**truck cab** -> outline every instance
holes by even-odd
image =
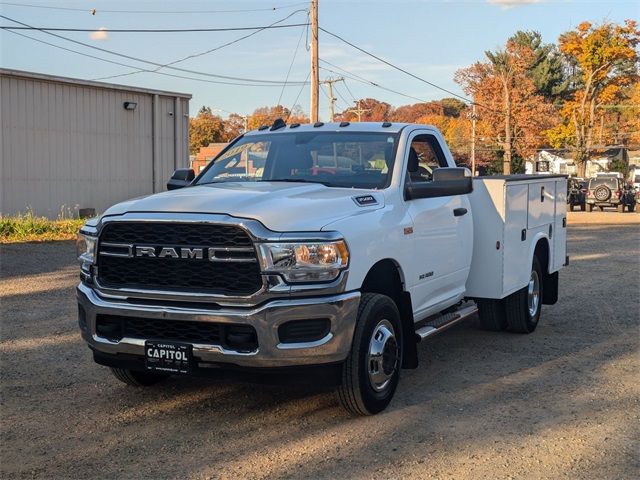
[[[397,387],[401,368],[417,367],[417,343],[478,312],[484,328],[529,333],[536,329],[542,304],[557,301],[558,271],[566,262],[566,178],[562,176],[520,176],[473,180],[469,170],[457,167],[439,130],[425,125],[381,123],[284,124],[280,121],[237,138],[196,177],[189,169],[176,171],[166,192],[118,204],[84,226],[78,239],[82,281],[77,290],[80,329],[97,362],[110,367],[119,380],[138,386],[156,383],[173,374],[203,375],[216,368],[235,368],[259,371],[304,367],[334,370],[339,401],[354,415],[374,414],[387,407]]]

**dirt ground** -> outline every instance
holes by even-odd
[[[607,212],[570,214],[568,250],[572,264],[561,272],[560,303],[544,307],[540,326],[531,336],[479,331],[476,318],[457,326],[419,347],[421,367],[404,372],[394,400],[386,411],[376,417],[350,418],[338,407],[331,393],[322,388],[261,386],[181,377],[145,390],[132,389],[116,381],[105,368],[94,364],[77,331],[74,288],[78,278],[72,242],[1,246],[0,439],[0,477],[5,478],[452,478],[638,478],[640,474],[640,357],[640,215]]]

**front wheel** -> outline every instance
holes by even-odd
[[[394,395],[399,379],[399,373],[402,355],[402,332],[400,316],[397,306],[389,297],[379,294],[364,293],[361,298],[351,351],[343,366],[342,382],[337,391],[339,402],[352,415],[364,416],[378,413],[386,408]]]
[[[504,303],[508,330],[518,333],[531,333],[536,329],[541,313],[541,306],[543,295],[543,282],[542,269],[538,259],[534,255],[529,284],[522,289],[510,295],[504,299]]]

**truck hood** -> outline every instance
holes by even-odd
[[[115,205],[107,210],[103,216],[118,215],[131,212],[158,212],[224,214],[242,218],[258,220],[266,227],[274,231],[319,231],[326,225],[349,216],[363,214],[384,207],[384,195],[377,191],[328,187],[321,184],[309,184],[274,182],[239,183],[231,182],[197,186],[156,194],[127,201]]]

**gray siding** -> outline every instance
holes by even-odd
[[[25,211],[30,207],[36,214],[56,218],[62,209],[74,211],[78,208],[91,207],[101,212],[113,204],[126,199],[164,190],[166,182],[176,166],[188,166],[188,132],[181,110],[188,110],[188,99],[133,91],[7,75],[0,75],[0,120],[2,132],[0,148],[0,174],[1,180],[0,213],[7,215]],[[137,102],[135,111],[124,110],[124,101]],[[158,99],[158,109],[154,109],[154,97]]]

